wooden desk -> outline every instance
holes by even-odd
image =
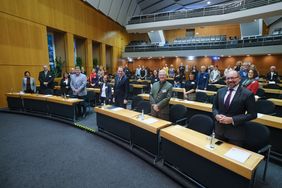
[[[226,85],[218,84],[211,84],[209,85],[213,85],[217,87],[218,88],[226,87]]]
[[[79,103],[83,101],[82,99],[78,99],[72,98],[67,99],[57,96],[47,95],[37,94],[15,93],[9,93],[7,94],[8,106],[10,109],[14,109],[15,103],[16,101],[18,105],[18,103],[15,99],[13,103],[9,103],[12,99],[16,97],[17,99],[21,101],[22,106],[20,110],[25,110],[23,111],[42,113],[48,115],[54,116],[58,116],[63,118],[70,119],[74,121],[76,120],[76,107]]]
[[[100,88],[87,88],[86,87],[87,91],[91,91],[95,93],[100,93]]]
[[[270,84],[263,82],[259,82],[260,87],[261,86],[265,86]],[[276,83],[276,85],[280,86],[281,87],[282,87],[282,83]]]
[[[115,111],[116,108],[108,105],[108,106],[102,108],[94,107],[97,114],[97,124],[100,131],[105,132],[109,132],[120,138],[126,142],[130,143],[131,146],[135,146],[140,147],[144,149],[149,153],[157,158],[159,154],[159,131],[163,128],[168,126],[172,123],[170,122],[147,115],[144,115],[144,120],[140,120],[139,117],[140,113],[131,110],[125,109],[120,108],[119,110]],[[151,123],[147,123],[148,120],[155,120],[156,122]]]
[[[239,148],[239,147],[226,143],[224,143],[212,150],[208,148],[209,142],[207,135],[202,134],[193,130],[177,125],[165,128],[160,131],[160,133],[162,140],[161,144],[162,150],[162,155],[166,164],[169,164],[188,176],[191,177],[201,184],[207,187],[232,187],[236,188],[240,187],[248,187],[251,185],[254,178],[254,173],[259,164],[264,158],[262,155],[240,148],[240,149],[248,152],[252,155],[243,163],[237,161],[227,157],[224,154],[232,148]]]
[[[282,90],[278,89],[274,89],[262,88],[265,92],[265,93],[274,94],[282,94]]]
[[[276,106],[282,106],[282,99],[270,98],[266,99],[269,100],[273,102]]]
[[[145,80],[137,79],[139,80],[134,79],[130,79],[129,82],[133,82],[144,83],[151,83],[151,80]]]
[[[196,92],[203,92],[207,94],[208,96],[212,96],[216,94],[218,92],[214,91],[202,90],[197,89]]]

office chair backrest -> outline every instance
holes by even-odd
[[[262,88],[258,88],[257,93],[256,94],[260,97],[264,97],[265,96],[265,92]]]
[[[207,102],[208,100],[208,95],[206,93],[202,92],[196,92],[196,101],[201,102]]]
[[[267,127],[259,123],[250,121],[245,123],[241,126],[245,126],[245,135],[244,148],[248,149],[252,151],[257,152],[261,149],[269,144],[270,131],[269,130]]]
[[[132,99],[132,109],[136,109],[138,105],[141,101],[144,101],[142,97],[140,96],[134,96]]]
[[[140,101],[137,106],[136,111],[141,112],[143,111],[141,110],[144,110],[144,114],[149,114],[151,111],[151,105],[149,101]]]
[[[207,88],[208,91],[217,91],[219,89],[214,85],[208,85]]]
[[[169,116],[170,121],[174,123],[177,123],[177,121],[187,117],[187,108],[184,106],[180,104],[176,104],[176,105],[171,106]]]
[[[261,100],[256,101],[255,106],[258,113],[269,114],[274,114],[275,112],[275,104],[271,101],[263,99],[259,99]]]
[[[199,132],[207,135],[211,135],[214,129],[214,121],[210,116],[202,114],[196,114],[190,118],[189,122],[186,127]]]

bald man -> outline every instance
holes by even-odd
[[[154,117],[160,118],[165,120],[169,120],[169,102],[172,95],[172,84],[171,84],[167,81],[166,80],[167,77],[166,70],[160,70],[159,73],[159,81],[154,83],[152,86],[151,92],[150,95],[151,111],[151,115],[156,116]]]
[[[227,87],[219,89],[214,99],[212,110],[214,116],[216,120],[215,129],[215,133],[217,138],[239,146],[243,146],[243,142],[245,138],[244,122],[249,121],[257,117],[255,106],[255,98],[253,93],[239,84],[241,80],[239,73],[236,71],[229,71],[226,76],[226,81]]]
[[[49,70],[47,65],[44,65],[43,67],[43,71],[40,72],[39,75],[38,79],[40,83],[40,93],[43,94],[53,94],[54,81],[54,77],[53,76]]]

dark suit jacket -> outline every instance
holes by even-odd
[[[279,77],[278,72],[274,72],[272,79],[271,78],[271,72],[268,72],[266,76],[266,80],[271,81],[279,82]]]
[[[106,92],[106,100],[108,100],[108,99],[112,98],[112,88],[110,84],[110,83],[107,82],[106,85],[105,94]],[[101,83],[100,88],[100,97],[102,93],[102,88],[104,83]]]
[[[40,82],[40,88],[41,90],[48,89],[53,89],[54,85],[53,80],[54,82],[54,78],[51,74],[50,71],[48,71],[46,77],[44,71],[42,71],[39,73],[39,77],[38,79]],[[47,88],[44,84],[44,82],[48,82]]]
[[[68,83],[67,84],[64,82],[65,80],[63,77],[60,82],[60,85],[62,94],[70,94],[71,89],[70,84],[71,80],[72,79],[68,78]]]
[[[234,123],[234,125],[222,125],[217,122],[216,123],[216,133],[220,135],[224,135],[226,138],[237,139],[242,139],[244,133],[241,126],[244,122],[249,121],[256,118],[257,116],[256,110],[255,107],[255,101],[254,94],[250,91],[247,89],[240,86],[239,86],[230,105],[228,109],[227,110],[224,104],[224,99],[225,95],[227,92],[228,88],[226,87],[219,89],[214,99],[212,110],[214,117],[218,114],[222,114],[232,118]]]
[[[125,101],[123,100],[128,98],[129,85],[129,81],[127,77],[125,76],[122,77],[120,81],[118,76],[116,76],[115,79],[114,92],[115,104],[118,106],[124,107],[126,106],[122,103]]]

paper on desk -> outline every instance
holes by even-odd
[[[50,95],[44,95],[44,97],[50,97],[54,95],[52,95],[48,94]]]
[[[250,157],[251,153],[240,149],[238,148],[231,148],[228,152],[224,154],[225,156],[237,161],[243,163]]]
[[[123,110],[125,108],[117,107],[115,108],[110,109],[113,111],[115,111]]]
[[[260,117],[264,116],[264,114],[258,113],[257,114],[257,118],[262,118]]]
[[[192,104],[196,102],[194,101],[184,100],[185,104],[186,103]]]
[[[149,119],[145,119],[143,122],[148,124],[152,124],[158,121],[158,119],[152,118],[147,118]]]

